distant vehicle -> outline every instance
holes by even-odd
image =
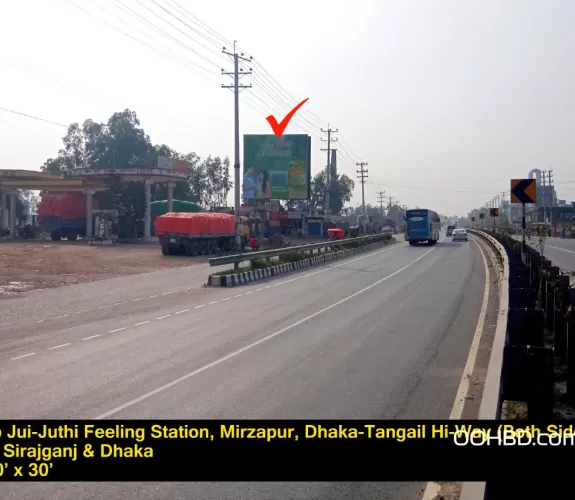
[[[440,218],[438,214],[434,211],[426,209],[414,209],[406,211],[404,216],[405,222],[405,239],[412,247],[418,243],[425,241],[430,245],[436,244],[439,239],[439,230]]]
[[[460,229],[455,229],[452,234],[452,240],[453,242],[458,241],[463,241],[467,242],[468,240],[468,235],[466,230],[462,228],[458,228]]]
[[[249,219],[245,217],[240,217],[242,225],[241,249],[235,248],[235,215],[210,212],[200,212],[198,213],[167,213],[156,218],[156,231],[163,255],[172,255],[183,253],[191,256],[213,254],[222,250],[227,251],[233,250],[238,251],[244,251],[249,234]]]
[[[52,240],[58,241],[65,237],[70,241],[76,241],[78,236],[85,237],[86,231],[86,198],[84,194],[76,192],[65,192],[63,193],[53,192],[42,193],[38,209],[39,225],[43,231],[49,232]],[[95,199],[93,201],[93,208],[97,210],[98,204]]]
[[[452,236],[452,234],[456,226],[452,225],[449,225],[447,228],[446,236]]]

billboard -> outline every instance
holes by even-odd
[[[303,134],[278,136],[272,135],[244,135],[244,152],[242,194],[243,200],[261,200],[268,199],[289,200],[308,199],[310,194],[310,176],[311,136]]]

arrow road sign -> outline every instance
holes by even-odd
[[[511,203],[518,204],[535,203],[537,198],[536,193],[536,179],[511,179]]]

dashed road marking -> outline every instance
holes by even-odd
[[[60,345],[59,345],[48,348],[48,350],[53,350],[68,346],[71,343],[65,343]]]
[[[27,353],[29,354],[22,355],[17,357],[11,358],[11,360],[17,360],[31,356],[35,355],[37,353]]]
[[[101,335],[99,334],[95,334],[97,335],[94,335],[80,339],[84,341],[93,339],[94,338],[101,337]]]
[[[175,315],[180,314],[181,314],[189,311],[189,309],[183,309],[185,310],[178,311],[173,314],[177,314]]]
[[[132,302],[135,302],[140,301],[145,299],[147,297],[144,297],[140,298],[132,299]]]
[[[174,292],[171,291],[169,292],[165,292],[160,295],[165,295],[163,296],[168,295]]]
[[[157,320],[161,320],[167,318],[171,316],[171,314],[166,314],[168,315],[165,315],[155,318]]]
[[[221,301],[217,300],[215,301],[209,302],[208,306],[209,305],[211,305],[219,302]]]
[[[233,296],[233,298],[237,298],[243,296],[243,292],[242,294],[240,294]]]
[[[134,324],[134,326],[138,326],[149,323],[151,322],[148,320],[146,321],[145,321]]]
[[[107,333],[114,333],[125,330],[128,328],[126,327],[121,327],[123,328],[113,329],[115,330],[111,330]]]
[[[53,318],[54,319],[59,319],[64,318],[69,316],[69,314],[63,314],[65,315],[61,315]]]
[[[196,309],[201,308],[205,306],[205,304],[203,304],[201,305],[195,306],[194,309]]]
[[[231,299],[233,297],[227,297],[225,298],[224,298],[220,301],[226,301]]]

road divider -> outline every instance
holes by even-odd
[[[288,273],[316,266],[385,245],[396,243],[395,239],[389,234],[378,234],[369,236],[279,249],[259,252],[255,252],[215,258],[209,260],[210,266],[223,265],[240,262],[251,261],[251,269],[238,273],[231,270],[208,276],[208,286],[215,287],[232,287],[260,281]],[[281,262],[274,265],[270,259],[277,257],[289,259],[289,262]],[[313,251],[319,252],[314,256]]]

